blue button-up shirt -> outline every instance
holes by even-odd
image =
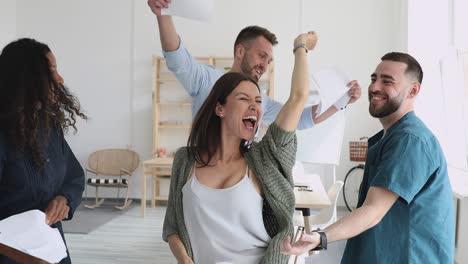
[[[359,196],[358,207],[362,206],[370,187],[374,186],[384,188],[400,196],[383,218],[377,225],[355,237],[348,240],[343,257],[342,263],[449,263],[453,263],[454,253],[454,240],[455,228],[453,198],[447,171],[447,165],[441,148],[438,141],[432,133],[414,113],[410,112],[389,128],[384,136],[382,131],[373,137],[369,139],[369,150]]]

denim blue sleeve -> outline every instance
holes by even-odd
[[[209,65],[202,64],[193,58],[187,49],[183,45],[181,40],[177,50],[169,52],[162,51],[165,58],[168,69],[175,75],[177,79],[182,85],[186,91],[191,96],[192,102],[192,117],[194,117],[210,92],[215,82],[224,74],[221,70],[216,69]]]
[[[283,104],[276,101],[265,95],[264,94],[262,99],[263,109],[263,113],[262,122],[268,125],[274,122],[281,109]],[[312,112],[311,107],[306,107],[303,112],[300,118],[297,128],[299,130],[307,129],[312,127],[315,125],[312,116]]]
[[[209,65],[202,64],[195,60],[184,46],[180,40],[180,44],[177,50],[168,52],[163,51],[167,66],[170,71],[174,73],[176,77],[190,96],[194,97],[205,94],[210,91],[214,83],[212,75],[216,75],[214,82],[223,74]]]
[[[376,175],[371,183],[371,186],[383,187],[395,193],[405,200],[409,204],[424,186],[436,169],[437,166],[432,159],[428,150],[428,147],[423,140],[413,134],[405,133],[393,134],[385,143],[381,150],[381,158],[375,165],[369,164],[369,173]]]
[[[74,212],[81,202],[84,189],[85,182],[84,171],[65,139],[63,139],[64,152],[66,163],[66,173],[63,185],[62,184],[61,193],[62,195],[67,198],[70,209],[69,214],[67,218],[68,220],[72,219]]]

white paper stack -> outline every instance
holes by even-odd
[[[52,228],[46,224],[46,217],[44,213],[38,210],[32,210],[20,214],[14,215],[1,221],[0,222],[0,243],[16,249],[35,257],[42,259],[51,263],[57,263],[67,256],[65,244],[57,228]]]

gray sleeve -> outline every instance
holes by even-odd
[[[183,152],[185,152],[185,148],[180,148],[176,153],[173,164],[172,169],[172,173],[170,183],[169,195],[168,199],[166,212],[163,225],[163,232],[162,237],[165,242],[168,242],[168,237],[174,234],[178,234],[177,222],[176,218],[177,202],[181,198],[182,194],[178,192],[177,184],[180,177],[182,177],[181,172],[182,174],[181,166],[176,165],[183,163]]]
[[[295,163],[297,147],[297,140],[295,131],[287,131],[282,129],[273,122],[269,127],[266,134],[256,147],[255,152],[259,152],[254,156],[257,156],[257,165],[261,167],[262,170],[272,170],[279,174],[283,175],[291,186],[293,185],[292,174],[292,169]],[[273,167],[267,167],[263,164],[273,165]],[[265,160],[270,162],[261,162]]]

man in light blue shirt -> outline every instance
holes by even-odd
[[[181,83],[192,99],[192,117],[194,117],[211,90],[214,84],[224,72],[207,65],[197,62],[183,45],[177,33],[171,16],[161,16],[161,9],[167,7],[169,0],[148,0],[148,4],[157,17],[161,43],[168,68],[174,73],[176,77]],[[258,82],[260,78],[267,70],[268,66],[273,59],[273,46],[277,44],[276,36],[266,29],[256,26],[251,26],[243,29],[239,34],[234,45],[234,59],[231,71],[244,73]],[[318,117],[316,114],[317,105],[305,108],[302,114],[298,125],[298,129],[305,129],[323,121],[347,105],[333,105]],[[262,93],[262,103],[263,111],[262,122],[268,124],[274,121],[283,104],[273,100],[266,95]],[[361,96],[361,90],[357,81],[354,80],[347,84],[350,89],[348,93],[351,98],[347,104],[355,102]]]
[[[420,90],[423,74],[420,64],[411,56],[404,53],[393,52],[382,56],[382,61],[371,76],[368,94],[369,98],[369,111],[372,116],[378,118],[384,129],[369,139],[369,149],[359,195],[358,208],[322,231],[316,230],[303,238],[304,244],[295,243],[292,247],[287,241],[283,241],[283,253],[293,254],[316,248],[327,248],[326,243],[349,238],[341,263],[454,263],[455,227],[453,197],[447,171],[447,164],[442,150],[436,137],[414,113],[414,102]]]

